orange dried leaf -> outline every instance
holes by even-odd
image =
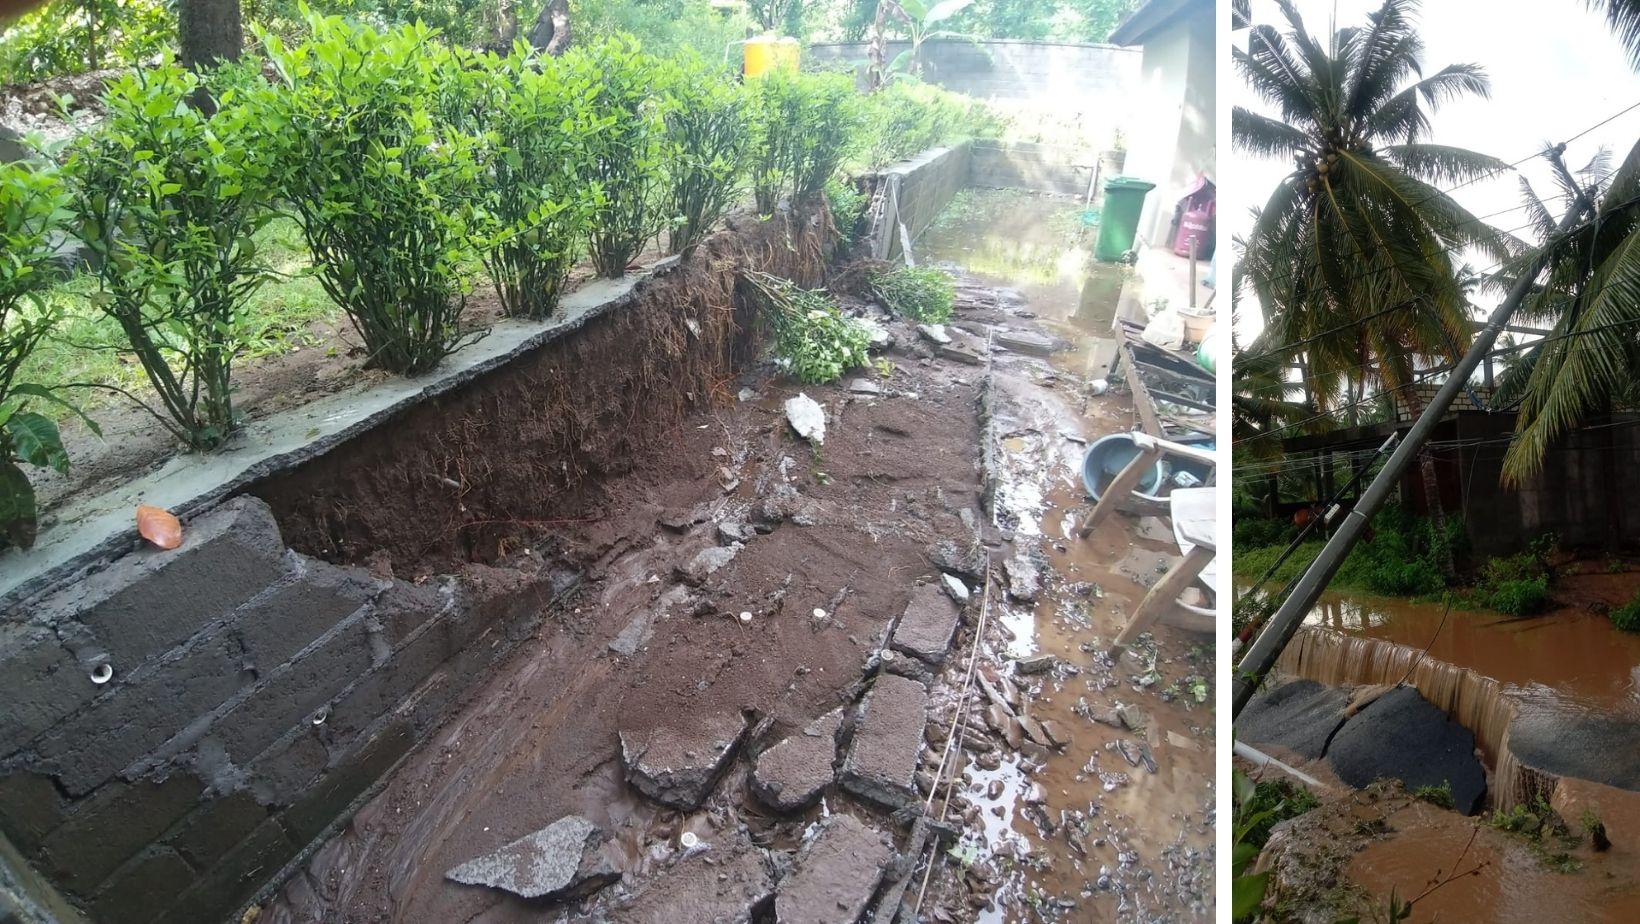
[[[162,508],[146,505],[138,505],[136,512],[137,528],[141,536],[160,549],[169,550],[179,547],[182,542],[182,527],[178,518]]]

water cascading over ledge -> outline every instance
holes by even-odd
[[[1423,650],[1375,638],[1357,636],[1307,625],[1296,634],[1278,662],[1278,669],[1285,675],[1334,687],[1409,684],[1431,703],[1474,735],[1490,777],[1488,789],[1493,807],[1505,810],[1541,795],[1547,798],[1558,780],[1557,776],[1520,764],[1509,746],[1510,729],[1519,714],[1519,707],[1499,682],[1469,669],[1429,657]]]

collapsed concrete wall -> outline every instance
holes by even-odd
[[[36,909],[71,905],[98,924],[224,920],[330,834],[490,665],[536,631],[551,605],[580,579],[574,567],[540,554],[509,555],[506,569],[483,564],[514,535],[541,535],[543,521],[689,411],[722,397],[737,365],[755,354],[755,326],[734,292],[741,269],[765,269],[815,284],[824,259],[826,222],[806,218],[757,222],[710,239],[694,259],[621,295],[619,303],[532,350],[367,426],[317,453],[302,452],[238,490],[257,493],[188,508],[183,546],[166,552],[130,540],[68,576],[50,571],[15,589],[0,628],[0,920],[36,921]]]
[[[53,886],[100,922],[203,921],[222,917],[321,833],[431,726],[470,675],[534,631],[546,601],[573,577],[548,570],[498,586],[482,573],[470,572],[416,585],[313,559],[287,550],[266,504],[240,497],[188,523],[186,544],[173,552],[137,548],[105,569],[37,603],[28,622],[5,624],[0,645],[0,700],[9,704],[0,721],[0,829]]]
[[[957,193],[968,185],[971,171],[971,143],[964,142],[953,147],[933,149],[913,159],[887,168],[878,180],[883,186],[881,196],[881,215],[875,219],[872,247],[874,256],[880,259],[897,260],[903,258],[906,240],[915,241],[931,224]]]

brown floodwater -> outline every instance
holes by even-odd
[[[1498,682],[1512,699],[1539,709],[1580,710],[1640,714],[1640,634],[1620,632],[1605,616],[1577,606],[1563,608],[1539,617],[1522,618],[1454,609],[1447,615],[1441,605],[1328,593],[1318,604],[1305,623],[1362,637],[1380,639],[1419,650],[1429,648],[1426,657],[1468,669]],[[1575,596],[1606,575],[1567,577],[1567,592]],[[1640,575],[1624,575],[1630,582],[1640,584]]]

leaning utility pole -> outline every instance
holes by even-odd
[[[1381,509],[1434,430],[1530,290],[1555,242],[1578,222],[1589,204],[1581,196],[1579,202],[1570,204],[1552,239],[1546,243],[1531,267],[1518,276],[1507,295],[1420,416],[1340,526],[1251,645],[1233,673],[1233,718],[1240,714],[1363,533],[1371,517]],[[1545,153],[1563,171],[1563,144]]]

